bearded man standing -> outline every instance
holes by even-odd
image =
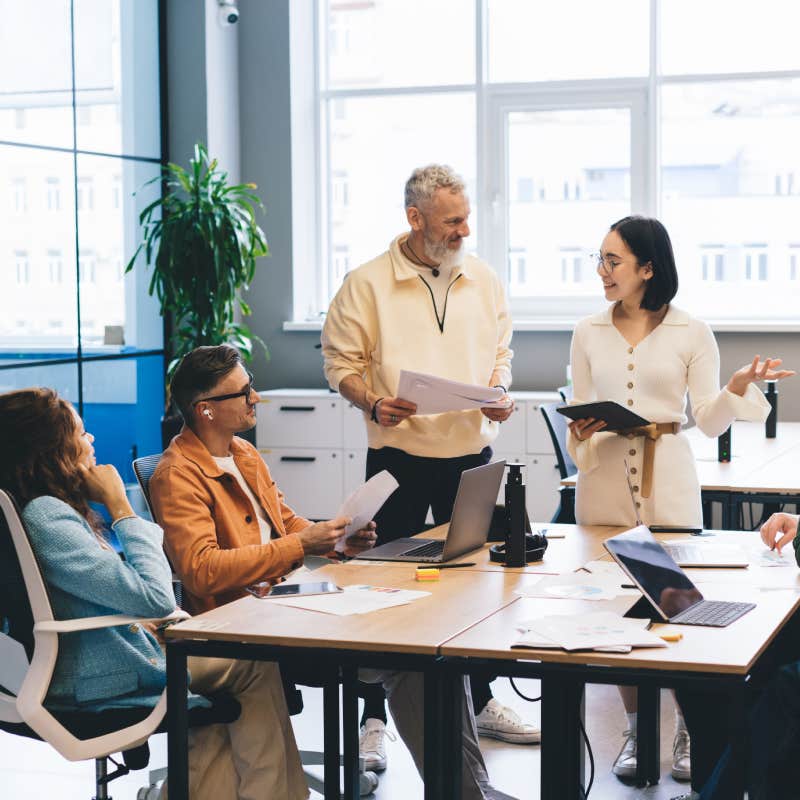
[[[405,187],[405,210],[410,229],[392,240],[388,251],[348,274],[329,309],[322,334],[325,375],[331,387],[363,411],[369,439],[366,478],[387,469],[400,484],[376,517],[378,544],[422,531],[429,507],[437,525],[449,522],[462,471],[491,461],[491,443],[513,408],[473,410],[418,416],[414,404],[394,395],[401,370],[406,369],[473,384],[509,389],[511,378],[511,321],[503,288],[496,272],[481,260],[464,252],[463,240],[471,234],[468,223],[470,208],[463,180],[448,166],[432,165],[414,170]],[[493,699],[487,679],[473,677],[472,695],[480,734],[519,744],[539,741],[539,729],[522,722],[516,713]],[[384,726],[386,718],[380,685],[364,691],[361,750],[369,770],[386,769]]]

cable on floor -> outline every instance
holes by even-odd
[[[590,766],[590,775],[589,782],[584,795],[585,800],[588,800],[589,794],[592,788],[595,777],[595,765],[593,753],[590,742],[582,721],[579,716],[578,721],[581,733],[584,740],[589,758]],[[541,695],[535,698],[527,696],[520,691],[516,685],[513,678],[509,676],[509,681],[515,693],[523,699],[529,702],[537,702],[541,700]]]
[[[589,739],[580,716],[579,715],[578,720],[581,733],[584,739],[590,762],[590,775],[589,782],[584,795],[585,800],[588,800],[589,795],[592,788],[595,776],[595,765],[593,753]]]
[[[526,696],[519,690],[514,681],[515,678],[509,677],[510,684],[517,695],[523,699],[529,702],[537,702],[541,700],[541,695],[535,698]]]

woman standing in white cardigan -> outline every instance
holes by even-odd
[[[764,421],[771,408],[754,381],[779,379],[794,373],[775,370],[781,359],[758,359],[734,372],[724,389],[719,389],[719,352],[709,325],[670,305],[678,289],[678,276],[669,235],[659,220],[633,215],[613,224],[603,241],[596,265],[606,298],[612,305],[604,312],[579,321],[572,338],[571,357],[574,403],[611,399],[657,425],[650,437],[620,435],[602,430],[605,423],[590,418],[577,420],[569,425],[568,449],[579,469],[576,492],[577,523],[634,526],[636,516],[625,476],[625,459],[629,465],[637,509],[645,524],[703,527],[700,488],[689,440],[679,430],[686,422],[687,390],[699,430],[711,437],[720,435],[736,419]],[[628,718],[625,743],[612,771],[620,777],[633,777],[636,769],[636,689],[620,687]],[[689,779],[688,735],[678,712],[672,774],[678,779]],[[694,764],[692,785],[703,787],[706,765]]]

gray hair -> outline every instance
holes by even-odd
[[[464,193],[466,188],[463,179],[448,165],[431,164],[427,166],[415,169],[405,185],[405,208],[415,207],[420,208],[430,203],[436,190],[441,188],[460,193]]]

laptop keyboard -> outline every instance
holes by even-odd
[[[670,622],[683,624],[719,627],[725,627],[755,607],[755,604],[743,602],[717,601],[704,600],[699,602],[677,616],[672,618]]]
[[[432,541],[405,551],[402,555],[405,557],[411,557],[424,559],[440,557],[443,553],[444,545],[444,540],[440,541]]]

